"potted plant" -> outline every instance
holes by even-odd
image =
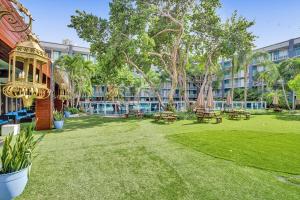
[[[53,113],[54,121],[54,125],[55,129],[62,129],[64,124],[64,114],[62,112],[55,110]]]
[[[32,126],[25,128],[25,130],[21,130],[21,132],[16,138],[14,145],[12,141],[14,137],[11,135],[7,136],[4,142],[1,156],[1,160],[2,166],[0,170],[0,200],[9,200],[14,198],[22,194],[28,181],[29,174],[32,162],[32,154],[38,140],[34,140]]]
[[[64,114],[65,118],[69,118],[71,114],[70,109],[71,108],[66,107],[64,110]]]
[[[72,108],[69,109],[69,110],[71,114],[70,117],[79,117],[79,111],[80,113],[79,109],[78,109],[74,107]]]

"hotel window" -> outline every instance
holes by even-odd
[[[56,60],[60,57],[61,53],[60,51],[53,51],[53,59]]]
[[[96,59],[95,56],[90,55],[90,61],[95,64],[96,63]]]
[[[279,58],[279,50],[277,50],[273,52],[273,60],[278,60]]]
[[[88,59],[88,55],[84,54],[82,54],[83,57],[86,62]]]

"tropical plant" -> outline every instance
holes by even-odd
[[[239,55],[244,55],[252,49],[254,45],[254,41],[256,37],[257,36],[254,36],[252,32],[248,31],[249,28],[254,25],[254,21],[248,21],[244,17],[238,16],[236,11],[235,11],[231,18],[226,21],[225,26],[225,31],[226,35],[225,36],[226,38],[224,46],[225,46],[224,51],[224,56],[227,58],[231,59],[231,95],[232,99],[234,98],[235,80],[234,76],[239,70],[240,72],[241,67],[238,63],[238,59]]]
[[[93,62],[87,61],[85,60],[82,55],[77,54],[73,56],[66,55],[59,58],[55,63],[55,65],[57,65],[62,69],[66,71],[69,77],[71,86],[72,94],[72,106],[74,106],[75,102],[75,98],[77,99],[76,104],[78,107],[80,98],[85,95],[86,96],[91,96],[92,94],[92,78],[94,75],[95,69],[95,65],[91,63]]]
[[[267,62],[269,61],[269,55],[267,52],[253,51],[250,49],[249,48],[242,50],[238,51],[238,52],[237,56],[235,60],[236,62],[235,66],[241,66],[238,68],[242,68],[244,73],[244,93],[243,97],[244,105],[245,107],[248,97],[248,72],[249,66],[253,63],[258,66],[263,65]]]
[[[213,75],[211,68],[217,64],[219,58],[222,53],[226,53],[225,57],[233,56],[231,49],[246,42],[242,39],[248,39],[253,36],[246,30],[254,23],[248,21],[243,18],[238,18],[236,14],[227,23],[223,24],[221,18],[217,14],[217,10],[221,5],[219,0],[188,0],[184,1],[172,0],[113,0],[110,5],[110,15],[109,19],[99,18],[93,14],[89,14],[83,11],[76,11],[76,15],[71,17],[71,23],[69,26],[76,30],[79,36],[91,44],[91,51],[97,55],[102,67],[105,75],[117,74],[117,71],[127,66],[129,66],[133,72],[143,78],[157,97],[159,102],[163,105],[162,100],[157,82],[157,74],[166,74],[171,85],[168,95],[169,105],[173,105],[173,97],[177,88],[178,84],[182,91],[181,93],[187,102],[186,83],[187,75],[186,70],[190,64],[190,56],[197,55],[204,57],[205,61],[201,63],[205,69],[204,83],[200,90],[204,90],[205,86],[209,84],[207,80]],[[242,37],[238,37],[241,33]]]
[[[23,169],[31,165],[32,161],[32,155],[38,140],[34,140],[33,131],[32,125],[25,128],[27,129],[22,129],[19,135],[17,135],[16,140],[13,145],[13,135],[10,135],[5,138],[2,151],[1,157],[2,169],[0,170],[0,174],[5,174],[15,172]]]
[[[288,87],[288,82],[294,78],[300,71],[300,59],[298,58],[290,58],[288,59],[278,63],[270,62],[272,61],[266,62],[264,64],[265,70],[259,74],[259,78],[264,80],[264,81],[271,90],[274,89],[281,89],[283,94],[284,99],[286,106],[290,111],[292,109],[288,100],[287,92],[289,88]]]
[[[72,114],[78,114],[80,112],[78,108],[72,107],[70,109],[69,107],[67,111],[71,113]]]
[[[296,75],[298,76],[294,76],[296,77],[288,82],[288,86],[294,91],[295,91],[297,98],[300,99],[300,74]]]
[[[54,109],[53,114],[54,121],[62,121],[64,119],[64,115],[63,112],[62,112],[55,110]]]

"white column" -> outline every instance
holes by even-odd
[[[8,111],[8,98],[9,97],[5,96],[5,113],[9,112]]]

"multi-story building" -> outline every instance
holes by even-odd
[[[89,48],[83,47],[81,47],[73,45],[71,41],[66,39],[61,43],[63,44],[50,42],[41,41],[40,43],[41,45],[45,50],[48,55],[48,56],[52,61],[56,61],[60,56],[66,55],[70,55],[81,54],[84,58],[85,60],[89,60],[93,62],[94,64],[96,61],[95,56],[91,55],[90,52]]]
[[[96,61],[95,57],[91,54],[89,48],[76,46],[72,45],[71,41],[65,39],[62,44],[50,42],[41,41],[41,45],[45,50],[49,57],[52,61],[56,61],[60,56],[67,55],[71,55],[80,54],[87,60],[89,60],[95,63]],[[146,88],[142,89],[139,94],[135,94],[128,88],[124,89],[124,94],[122,94],[124,100],[131,101],[137,100],[138,97],[140,101],[156,101],[157,99],[153,92]],[[93,95],[91,98],[94,100],[105,100],[107,90],[107,86],[93,86]],[[163,100],[167,101],[169,91],[172,85],[168,82],[165,82],[162,87],[160,93],[163,99]],[[197,96],[197,89],[190,81],[188,84],[188,92],[190,100],[195,100]],[[174,100],[178,101],[182,100],[178,90],[176,90]]]
[[[273,62],[279,62],[288,58],[296,57],[300,57],[300,37],[299,37],[271,45],[261,48],[254,50],[257,51],[264,51],[269,53],[270,57]],[[230,90],[232,85],[231,82],[231,60],[221,61],[222,70],[223,68],[224,74],[223,79],[220,88],[214,93],[218,97],[224,97],[226,93]],[[253,64],[253,65],[249,66],[248,73],[247,72],[248,80],[248,88],[258,87],[260,83],[255,82],[254,77],[256,73],[264,70],[264,67]],[[234,75],[234,88],[244,88],[244,72],[245,71],[241,70]]]
[[[89,60],[95,63],[96,61],[95,57],[90,54],[89,48],[83,47],[75,46],[68,40],[64,40],[62,44],[42,41],[41,44],[47,53],[50,58],[55,61],[62,55],[71,55],[80,54],[87,60]],[[300,56],[300,37],[298,38],[292,39],[268,46],[261,48],[255,50],[258,51],[267,51],[270,55],[272,61],[277,62],[281,61],[288,58]],[[223,98],[226,97],[226,93],[231,89],[231,60],[225,60],[220,63],[224,72],[223,80],[221,82],[219,89],[215,91],[215,97]],[[143,101],[156,101],[157,99],[153,92],[146,88],[142,89],[138,94],[133,93],[129,88],[125,88],[122,96],[125,101],[132,101],[136,100]],[[249,66],[249,70],[247,74],[248,78],[248,88],[258,87],[260,83],[256,83],[254,79],[255,74],[264,70],[264,67],[253,64],[254,65]],[[107,90],[107,86],[93,86],[93,93],[92,100],[101,101],[105,100]],[[234,75],[234,88],[244,88],[244,72],[245,71],[241,70]],[[196,86],[192,82],[188,82],[188,91],[187,91],[190,100],[196,100],[198,91]],[[167,102],[169,91],[171,87],[171,82],[165,82],[160,89],[160,93],[163,100]],[[179,89],[177,89],[174,96],[174,100],[178,101],[182,100]]]

